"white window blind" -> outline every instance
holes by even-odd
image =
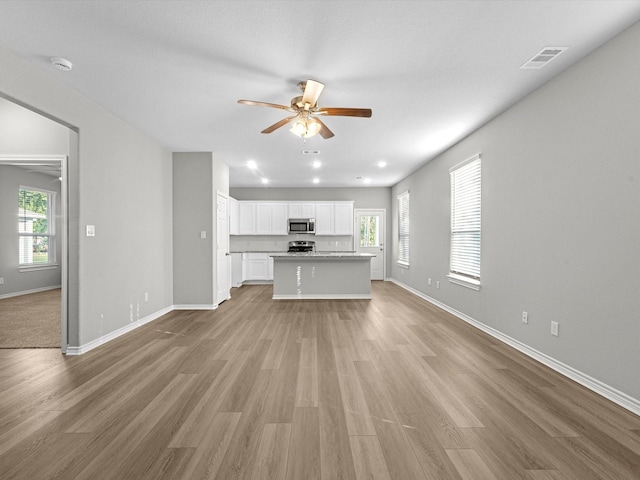
[[[480,276],[481,252],[481,159],[479,154],[450,170],[451,188],[451,241],[450,274],[467,278],[479,284]]]
[[[408,191],[398,195],[399,229],[398,254],[398,263],[405,265],[409,265],[409,242],[410,220],[410,195]]]

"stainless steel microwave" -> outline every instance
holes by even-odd
[[[315,219],[311,218],[304,219],[288,219],[288,233],[292,234],[299,233],[315,234]]]

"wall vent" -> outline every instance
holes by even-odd
[[[570,47],[545,47],[537,53],[519,68],[523,69],[539,69],[545,66],[569,48]]]

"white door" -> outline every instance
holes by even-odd
[[[227,211],[228,207],[228,198],[221,193],[217,193],[217,228],[216,251],[216,269],[217,267],[216,280],[217,289],[216,294],[216,305],[230,298],[230,267],[229,238],[229,227]]]
[[[385,209],[369,209],[365,210],[357,209],[355,212],[355,243],[356,251],[360,253],[369,253],[374,255],[371,260],[371,280],[384,280],[385,274]]]

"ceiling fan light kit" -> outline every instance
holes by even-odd
[[[352,108],[338,108],[334,107],[321,109],[318,105],[318,99],[324,88],[324,84],[311,79],[298,84],[303,94],[292,99],[289,106],[250,100],[238,100],[238,103],[249,105],[263,106],[285,110],[296,115],[285,118],[264,129],[261,133],[268,134],[289,123],[295,121],[289,131],[302,138],[308,138],[320,134],[325,140],[334,137],[333,132],[315,115],[336,116],[348,116],[368,118],[372,116],[372,109]]]

